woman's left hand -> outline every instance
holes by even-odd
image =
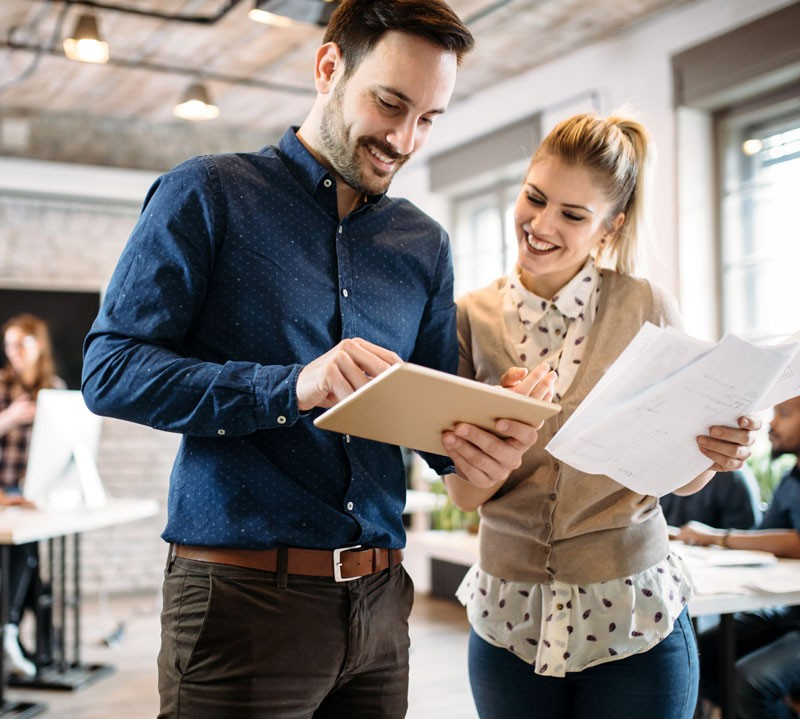
[[[752,453],[752,446],[755,440],[755,434],[761,427],[762,423],[759,417],[752,415],[748,415],[738,418],[738,427],[712,426],[709,435],[699,436],[697,440],[700,451],[714,463],[710,469],[714,471],[730,471],[740,469]]]

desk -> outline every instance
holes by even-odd
[[[706,615],[720,615],[720,644],[721,652],[720,683],[721,711],[722,719],[729,719],[733,717],[735,691],[734,678],[736,655],[733,613],[752,611],[778,606],[800,605],[800,560],[780,559],[772,563],[755,566],[746,566],[731,564],[724,566],[715,566],[715,558],[729,559],[735,555],[733,550],[723,550],[713,547],[688,547],[675,542],[673,549],[684,558],[692,574],[698,592],[689,603],[690,614],[694,617]]]
[[[0,626],[4,626],[8,619],[10,546],[43,541],[58,541],[60,545],[59,579],[60,583],[60,627],[63,633],[66,627],[66,607],[69,602],[73,611],[73,660],[68,662],[64,646],[58,664],[44,672],[40,667],[36,678],[16,684],[34,687],[52,686],[59,676],[68,678],[72,685],[59,688],[73,688],[88,680],[88,675],[107,673],[111,670],[107,667],[84,667],[80,662],[80,556],[79,535],[84,532],[108,527],[153,516],[158,512],[158,503],[152,500],[110,499],[104,506],[96,508],[81,507],[64,511],[60,511],[7,507],[0,511],[0,560],[2,567],[0,578]],[[26,719],[46,710],[46,704],[7,701],[4,696],[5,681],[2,650],[0,652],[0,718],[12,717]],[[66,536],[73,537],[72,594],[68,602],[66,576]]]

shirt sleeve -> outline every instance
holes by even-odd
[[[263,366],[250,362],[201,360],[184,351],[191,328],[203,307],[213,270],[217,246],[224,234],[225,215],[219,180],[209,159],[196,157],[156,181],[146,197],[143,210],[113,274],[97,318],[85,341],[82,389],[88,407],[96,413],[190,435],[245,435],[260,429],[294,423],[299,416],[294,388],[301,366]]]
[[[792,528],[800,532],[800,483],[790,472],[781,481],[775,491],[769,506],[765,512],[759,529],[787,529]]]

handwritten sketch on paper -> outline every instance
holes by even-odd
[[[757,345],[728,334],[717,344],[698,341],[672,328],[665,329],[646,324],[610,369],[545,448],[554,456],[587,473],[608,475],[625,486],[644,494],[663,495],[685,484],[709,467],[709,460],[697,449],[696,436],[707,433],[711,425],[734,425],[739,416],[759,411],[800,393],[800,335],[794,335],[788,342],[772,346]]]

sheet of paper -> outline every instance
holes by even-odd
[[[710,466],[710,461],[697,449],[696,436],[707,433],[710,425],[734,425],[739,416],[760,410],[769,392],[798,353],[798,343],[767,346],[756,345],[729,334],[715,345],[693,339],[673,329],[660,329],[646,324],[620,358],[620,367],[615,364],[545,448],[554,456],[584,472],[607,475],[637,492],[660,496],[682,486]]]
[[[762,401],[760,410],[766,410],[793,397],[800,395],[800,353],[797,353]],[[800,331],[791,336],[785,343],[790,345],[800,343]]]

